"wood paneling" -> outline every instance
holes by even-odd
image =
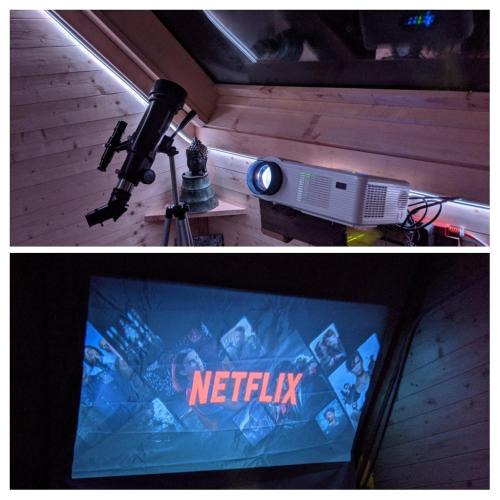
[[[43,75],[13,78],[11,80],[11,98],[19,105],[62,100],[64,99],[81,98],[92,96],[98,96],[123,92],[123,85],[119,82],[107,72],[102,70],[94,71]]]
[[[427,311],[422,318],[411,346],[396,399],[375,466],[376,488],[432,488],[441,489],[478,488],[489,488],[489,305],[488,280],[481,268],[468,270],[467,282],[457,283],[447,279],[454,265],[452,261],[435,279],[437,288],[444,279],[450,284],[447,297],[431,295],[426,304]]]
[[[387,448],[399,445],[404,445],[412,441],[416,441],[444,433],[448,431],[465,428],[470,425],[484,422],[488,420],[489,404],[489,395],[487,391],[469,398],[461,399],[455,403],[447,404],[427,413],[424,419],[419,415],[404,419],[400,422],[391,421],[391,426],[390,433],[386,434],[385,445]]]
[[[415,338],[405,366],[406,373],[408,376],[425,366],[437,362],[445,356],[456,356],[465,348],[469,351],[475,347],[483,346],[484,332],[488,329],[486,324],[487,318],[481,316],[482,311],[488,311],[488,297],[484,293],[484,284],[480,282],[467,289],[467,293],[462,294],[460,303],[451,304],[445,309],[438,308],[429,313],[420,324],[419,333]],[[448,335],[449,321],[453,321],[454,335]],[[467,363],[472,363],[471,359]],[[443,374],[447,371],[443,370]]]
[[[54,127],[98,120],[114,117],[118,118],[125,115],[139,113],[145,109],[145,104],[128,92],[122,92],[117,94],[95,96],[46,102],[34,103],[26,105],[13,106],[11,112],[11,132],[16,133],[48,129]]]
[[[466,123],[466,117],[452,115],[479,115],[479,119],[474,120],[478,127],[488,126],[488,116],[480,112],[464,112],[446,111],[446,126],[434,124],[429,116],[434,113],[425,109],[425,118],[419,121],[417,117],[413,117],[410,108],[396,108],[395,115],[399,114],[400,120],[391,115],[384,106],[378,111],[375,119],[361,110],[354,110],[355,117],[336,109],[341,106],[333,105],[334,113],[320,102],[316,102],[316,109],[307,102],[301,102],[298,110],[292,104],[287,107],[275,107],[274,99],[268,99],[267,105],[256,106],[252,101],[237,105],[219,104],[210,121],[210,128],[291,140],[363,152],[422,161],[447,164],[487,170],[488,162],[488,136],[484,128],[462,127],[451,126],[456,122]],[[400,165],[401,175],[406,176],[404,165]],[[425,189],[424,185],[416,188]]]
[[[336,102],[328,100],[294,100],[291,96],[284,98],[273,96],[272,108],[288,112],[292,110],[307,113],[317,114],[341,119],[345,118],[380,122],[441,127],[459,128],[477,130],[488,130],[489,126],[488,113],[482,113],[472,114],[469,110],[460,108],[456,109],[436,109],[429,113],[429,107],[417,107],[411,108],[386,104],[369,104],[345,102]],[[269,104],[269,98],[257,97],[246,97],[243,104],[240,97],[221,94],[218,100],[219,107],[237,108],[244,109],[249,107],[254,109],[267,108]]]
[[[57,74],[97,70],[102,68],[96,60],[87,54],[78,46],[58,47],[42,47],[33,48],[11,49],[11,77]]]
[[[436,460],[477,450],[488,449],[489,445],[489,433],[485,431],[485,425],[484,420],[470,425],[462,425],[457,429],[448,430],[429,436],[422,437],[416,440],[392,446],[389,453],[382,455],[377,462],[379,468],[385,469],[405,465]]]
[[[14,19],[46,19],[46,15],[44,11],[38,10],[11,10],[10,12],[10,16],[11,20]]]
[[[471,481],[471,486],[474,482],[477,488],[489,489],[489,449],[462,454],[456,454],[446,458],[419,463],[397,466],[385,469],[380,474],[376,483],[376,488],[392,488],[399,489],[422,488],[442,489],[453,488],[464,488],[464,483]]]
[[[11,243],[17,245],[159,245],[161,241],[161,225],[144,223],[145,212],[167,202],[170,197],[170,178],[167,158],[159,156],[154,166],[158,178],[152,186],[140,186],[134,190],[128,212],[116,222],[108,222],[103,226],[89,228],[84,218],[85,212],[106,203],[117,180],[114,170],[120,167],[125,153],[117,154],[105,175],[96,169],[105,143],[119,118],[129,123],[126,133],[132,133],[139,121],[146,106],[105,70],[96,60],[66,37],[45,13],[36,11],[11,11],[11,18],[11,173]],[[176,157],[179,170],[185,169],[184,143],[180,138],[176,143],[181,153]]]
[[[329,88],[325,87],[318,88],[310,87],[290,87],[247,85],[225,85],[217,85],[220,96],[227,96],[253,98],[271,98],[290,99],[294,101],[318,101],[336,103],[379,105],[406,107],[412,108],[451,109],[457,110],[461,109],[485,111],[489,111],[489,93],[468,93],[452,91],[431,91],[384,89]]]
[[[463,372],[460,376],[454,377],[441,384],[429,388],[424,391],[417,392],[402,399],[397,400],[392,410],[390,421],[391,425],[414,417],[421,416],[427,413],[448,405],[454,404],[481,394],[488,390],[489,376],[489,365],[486,361],[484,364],[473,369]]]
[[[22,161],[41,156],[40,163],[49,155],[54,155],[65,152],[69,153],[61,158],[70,158],[72,149],[79,153],[85,147],[99,146],[95,149],[97,158],[102,151],[102,137],[111,134],[118,119],[114,117],[88,122],[82,122],[47,128],[11,134],[11,145],[14,150],[12,157],[13,162],[19,163],[20,167],[16,172],[22,167]],[[127,131],[135,128],[143,114],[141,113],[132,115],[123,115],[119,117],[128,123]],[[46,160],[56,166],[61,163],[56,156]],[[85,155],[90,156],[93,152],[86,151]],[[18,175],[12,182],[19,181]],[[33,161],[27,164],[33,166]],[[95,158],[88,158],[95,162]]]
[[[25,48],[52,47],[66,47],[72,45],[76,45],[75,41],[71,40],[60,31],[54,31],[51,20],[43,17],[35,19],[11,19],[11,48]]]
[[[461,480],[435,484],[430,485],[426,486],[422,486],[422,489],[489,489],[489,477],[485,477],[487,478]]]
[[[417,391],[420,391],[433,386],[444,382],[466,371],[481,365],[488,359],[489,345],[489,339],[487,322],[485,321],[476,326],[469,326],[480,329],[487,333],[475,341],[464,345],[460,348],[453,351],[448,354],[444,354],[439,359],[429,362],[427,362],[410,373],[406,372],[399,390],[398,396],[402,398]],[[420,348],[426,349],[426,347],[421,346]]]

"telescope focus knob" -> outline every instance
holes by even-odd
[[[147,169],[145,170],[144,170],[141,176],[141,179],[142,183],[146,184],[150,184],[154,182],[156,176],[154,171],[151,169]]]

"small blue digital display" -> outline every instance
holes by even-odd
[[[412,26],[419,27],[425,27],[429,28],[434,25],[435,25],[436,21],[436,15],[431,11],[426,11],[425,13],[408,16],[404,16],[402,24],[408,27]]]

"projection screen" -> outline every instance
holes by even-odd
[[[164,282],[93,277],[91,282],[83,361],[82,384],[72,472],[73,478],[134,475],[349,461],[351,448],[378,354],[387,313],[386,306],[315,299]]]

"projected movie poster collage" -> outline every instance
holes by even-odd
[[[338,432],[345,425],[344,421],[347,417],[354,429],[357,428],[377,357],[380,348],[376,333],[373,334],[354,351],[348,355],[342,343],[341,337],[333,322],[311,343],[310,347],[319,363],[329,375],[328,379],[335,391],[337,398],[324,408],[317,418],[318,423],[325,434],[330,439],[334,439]]]
[[[339,331],[327,312],[332,303],[310,305],[311,300],[160,283],[139,286],[139,282],[98,278],[93,283],[86,334],[80,409],[73,467],[73,477],[87,477],[250,467],[329,461],[347,461],[379,349],[377,334],[369,334],[356,348],[346,349],[343,343],[344,333]],[[309,342],[315,332],[301,333],[305,328],[320,324],[328,326]],[[307,319],[307,313],[297,313],[309,305],[319,312],[314,322]]]

